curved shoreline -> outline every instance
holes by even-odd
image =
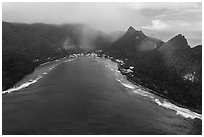
[[[196,118],[200,120],[202,120],[202,114],[200,114],[196,112],[195,111],[185,107],[185,106],[180,105],[170,100],[169,100],[163,96],[161,96],[152,91],[151,93],[151,89],[149,89],[143,86],[136,84],[135,84],[126,78],[125,74],[124,76],[119,70],[118,72],[118,62],[114,62],[115,63],[117,64],[117,70],[115,67],[115,69],[110,67],[109,70],[110,68],[113,72],[118,73],[123,76],[122,80],[120,79],[115,79],[119,82],[124,86],[128,88],[134,92],[143,96],[145,96],[151,99],[156,103],[161,106],[167,109],[170,109],[177,112],[175,113],[178,115],[184,116],[182,117],[194,119]],[[105,58],[103,59],[105,59],[113,62],[113,61],[109,59]],[[159,98],[162,98],[163,101],[160,101]],[[109,66],[108,63],[105,65]],[[99,58],[102,59],[104,58]]]
[[[163,98],[168,100],[170,102],[180,107],[188,109],[202,115],[202,112],[198,110],[193,109],[186,106],[180,104],[174,101],[166,96],[154,91],[153,90],[146,87],[138,84],[131,80],[132,79],[126,79],[129,81],[134,84],[138,86],[140,86],[141,89],[147,90],[147,91],[156,95]]]
[[[35,69],[32,73],[26,75],[26,77],[25,75],[23,79],[19,81],[12,87],[6,90],[2,91],[2,94],[4,94],[18,91],[19,90],[27,87],[35,83],[42,78],[43,78],[44,75],[46,75],[60,63],[57,63],[53,65],[51,65],[51,67],[45,71],[43,72],[35,78],[33,78],[27,81],[23,82],[20,84],[18,83],[20,82],[25,78],[30,75],[34,73],[37,68],[45,65],[52,62],[57,62],[61,60],[57,59],[55,60],[46,62],[41,64],[37,67]],[[67,58],[63,58],[61,59],[65,59],[67,60],[63,62],[68,62],[73,60],[74,59]]]
[[[116,80],[122,84],[124,86],[129,89],[134,93],[137,93],[143,96],[145,96],[152,99],[153,101],[159,105],[168,109],[174,110],[179,115],[181,115],[186,118],[190,118],[192,119],[197,118],[201,120],[202,120],[202,114],[198,114],[198,113],[178,104],[174,102],[173,102],[167,98],[161,96],[147,88],[137,84],[135,84],[126,78],[126,76],[121,73],[118,69],[118,63],[106,58],[97,57],[96,54],[91,54],[85,57],[94,57],[95,60],[100,59],[102,59],[102,62],[107,65],[105,66],[107,67],[117,75],[121,75],[117,78],[116,76]],[[7,90],[2,92],[2,94],[13,92],[29,86],[30,85],[35,83],[45,75],[56,66],[60,63],[53,65],[45,72],[43,72],[42,76],[38,76],[36,79],[32,79],[28,81],[17,87],[10,88]],[[61,59],[62,62],[68,62],[73,60],[73,58],[69,59],[71,58],[66,58],[66,60],[64,61]],[[113,63],[115,63],[115,67],[111,66],[110,62]],[[163,101],[161,102],[158,98],[158,97],[162,98]],[[75,57],[74,58],[75,58],[82,55],[81,54]],[[53,60],[57,62],[60,61],[60,60],[55,60]],[[109,62],[109,63],[107,62],[108,60]]]

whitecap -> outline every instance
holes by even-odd
[[[40,74],[36,79],[32,80],[32,79],[27,82],[24,83],[17,87],[14,87],[9,89],[2,92],[2,94],[9,93],[14,91],[18,91],[19,90],[27,87],[32,84],[36,83],[38,80],[42,78],[42,77]]]
[[[49,61],[41,64],[39,65],[42,66],[49,63]]]
[[[108,59],[107,60],[106,58],[107,62],[105,62],[105,66],[107,67],[111,70],[115,72],[116,80],[121,83],[121,84],[127,88],[128,88],[133,91],[132,92],[140,95],[143,96],[147,97],[151,99],[159,105],[165,108],[170,109],[176,111],[176,114],[179,115],[184,116],[182,117],[194,119],[197,118],[202,120],[202,114],[199,114],[188,109],[177,106],[164,99],[164,100],[162,103],[158,98],[157,100],[157,96],[151,93],[140,88],[127,80],[126,80],[125,76],[122,75],[120,71],[118,71],[118,67],[116,63],[116,68],[115,66],[113,70],[113,66],[109,64]],[[120,60],[116,60],[116,62],[123,62]],[[130,69],[132,69],[135,67],[131,66]],[[104,61],[99,61],[98,59],[98,62],[102,62]]]
[[[133,89],[135,88],[132,84],[124,83],[121,84],[128,88]]]
[[[75,60],[73,59],[70,59],[65,61],[63,62],[69,62]]]
[[[30,85],[35,83],[44,76],[40,75],[37,75],[39,76],[35,79],[31,79],[28,81],[24,83],[19,86],[11,88],[2,92],[2,94],[9,93],[15,91],[17,91],[24,88],[29,86]],[[55,69],[55,66],[59,65],[57,64],[53,65],[50,69],[49,67],[48,71],[53,69],[54,67]],[[41,73],[44,75],[48,73],[46,72]]]
[[[164,107],[165,108],[170,109],[176,111],[176,114],[179,115],[184,116],[182,117],[194,119],[197,118],[202,120],[202,115],[192,111],[188,110],[188,109],[177,106],[168,101],[165,101],[165,99],[162,103],[159,99],[155,99],[155,102],[159,105]]]

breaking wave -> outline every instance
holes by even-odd
[[[119,82],[125,87],[131,90],[133,94],[134,93],[139,94],[139,95],[144,96],[151,99],[154,102],[160,106],[165,107],[163,108],[169,109],[175,111],[177,115],[180,115],[186,118],[190,118],[193,119],[197,118],[201,120],[202,120],[202,114],[199,114],[188,109],[180,107],[170,102],[169,101],[147,91],[143,88],[134,84],[126,79],[126,76],[122,75],[118,69],[117,63],[115,63],[108,59],[103,58],[99,59],[98,58],[94,60],[98,61],[96,62],[101,62],[105,63],[105,67],[112,71],[115,75],[115,79]],[[163,101],[160,101],[160,97],[162,99]]]
[[[164,107],[168,109],[175,110],[177,115],[181,115],[186,118],[190,118],[193,119],[197,118],[202,120],[202,115],[195,112],[189,110],[185,108],[179,107],[166,100],[165,99],[162,103],[159,99],[155,99],[155,102],[159,105]]]
[[[41,64],[39,65],[41,66],[45,65],[49,63],[51,63],[49,61]]]
[[[36,83],[38,80],[42,78],[42,77],[40,74],[36,79],[32,80],[34,79],[31,79],[27,82],[26,82],[21,85],[20,86],[11,88],[2,92],[2,94],[13,92],[13,91],[17,91],[26,87],[27,87],[32,84]]]
[[[172,103],[167,100],[157,96],[156,95],[149,92],[139,86],[135,85],[131,82],[126,79],[126,76],[122,75],[118,69],[117,63],[114,62],[108,59],[95,57],[95,55],[90,54],[85,56],[93,57],[94,60],[101,63],[104,63],[106,68],[110,70],[114,73],[115,79],[119,82],[125,87],[129,89],[133,93],[140,94],[138,95],[144,96],[151,99],[153,101],[160,106],[165,107],[163,108],[169,109],[175,111],[177,115],[180,115],[186,118],[190,118],[193,119],[197,118],[202,120],[202,114],[199,114],[188,109],[180,107]],[[27,87],[32,84],[36,83],[39,79],[43,78],[43,75],[49,74],[48,73],[48,72],[55,68],[59,63],[58,60],[56,60],[58,63],[53,65],[46,71],[42,73],[42,75],[38,75],[36,79],[31,79],[28,81],[20,85],[21,86],[14,87],[2,92],[2,94],[8,93],[22,89]],[[71,59],[62,61],[65,62],[69,62],[73,60],[73,58]]]
[[[73,59],[68,59],[70,60],[66,60],[63,62],[69,62],[75,60]]]
[[[44,77],[42,76],[48,74],[48,72],[54,69],[59,63],[56,64],[52,65],[52,66],[43,72],[41,73],[43,74],[38,75],[36,78],[28,80],[28,81],[21,83],[23,84],[18,85],[18,84],[13,87],[2,92],[2,94],[9,93],[20,90],[29,86],[35,83],[42,78]],[[46,62],[42,64],[39,66],[44,66],[44,65],[49,63],[51,62]],[[73,60],[74,59],[70,59],[68,60],[63,61],[65,62],[69,62]],[[58,62],[61,60],[56,60],[54,61]]]

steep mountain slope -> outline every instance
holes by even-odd
[[[129,79],[135,82],[143,85],[170,99],[171,100],[191,108],[198,110],[202,109],[202,70],[202,49],[201,45],[194,48],[190,48],[185,37],[180,34],[165,43],[159,40],[151,38],[147,36],[141,31],[136,31],[134,28],[130,27],[124,36],[115,42],[110,46],[110,49],[105,51],[104,53],[117,59],[121,59],[125,62],[121,66],[121,70],[130,68],[131,65],[133,69],[131,73],[125,73]]]
[[[52,25],[38,24],[31,24],[33,25],[27,24],[23,24],[11,23],[3,22],[2,27],[2,34],[3,38],[2,39],[2,43],[3,49],[5,49],[9,51],[13,51],[20,52],[28,56],[33,59],[49,57],[50,56],[54,53],[58,53],[61,49],[57,49],[62,45],[63,40],[65,37],[65,33],[59,30],[56,26]]]
[[[159,89],[160,93],[164,93],[165,90],[165,94],[180,103],[196,109],[201,109],[202,95],[202,81],[201,77],[202,73],[202,62],[201,64],[202,57],[202,53],[195,52],[194,47],[192,50],[186,40],[184,36],[178,35],[173,38],[159,48],[152,54],[145,58],[140,65],[140,70],[145,71],[151,72],[152,80],[156,80],[157,86],[155,86]]]
[[[75,52],[88,52],[101,50],[105,54],[111,56],[115,59],[120,59],[124,61],[124,64],[121,64],[120,68],[121,72],[127,75],[128,79],[145,86],[168,98],[173,101],[175,101],[180,104],[197,110],[201,110],[202,102],[202,46],[200,45],[191,49],[185,37],[180,34],[171,39],[165,43],[162,41],[145,35],[142,31],[137,31],[131,26],[126,33],[120,32],[116,35],[117,32],[110,35],[95,30],[85,25],[79,24],[50,25],[46,24],[25,24],[2,22],[2,50],[3,52],[2,57],[3,69],[2,73],[3,79],[3,90],[7,89],[17,82],[27,74],[33,71],[35,67],[44,62],[65,56]],[[121,71],[125,69],[131,69],[132,73]]]
[[[147,36],[141,31],[137,31],[132,27],[130,27],[126,33],[125,33],[123,37],[122,37],[118,40],[114,42],[106,52],[110,55],[121,58],[132,58],[136,59],[157,48],[163,44],[163,42],[157,39],[152,38]]]
[[[39,23],[33,24],[26,24],[14,23],[2,22],[2,45],[3,57],[2,55],[3,63],[3,90],[7,89],[22,78],[27,74],[33,71],[36,66],[42,63],[53,59],[62,57],[70,54],[74,52],[80,52],[94,50],[102,49],[109,45],[111,41],[110,37],[104,33],[93,29],[85,25],[79,24],[52,25]]]
[[[109,36],[104,33],[101,32],[93,29],[85,25],[81,24],[75,24],[55,25],[43,24],[39,23],[35,24],[26,24],[12,23],[4,22],[2,23],[3,33],[3,48],[7,48],[9,50],[16,50],[24,52],[29,52],[29,56],[31,52],[35,59],[43,51],[44,55],[50,54],[48,56],[51,54],[55,53],[62,52],[63,49],[70,49],[69,46],[72,49],[76,49],[93,50],[105,47],[106,46],[110,43]],[[46,54],[45,53],[46,50]]]

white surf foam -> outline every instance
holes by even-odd
[[[165,99],[162,103],[159,99],[155,99],[155,101],[157,104],[166,108],[169,109],[176,111],[176,114],[179,115],[184,116],[182,117],[194,119],[197,118],[202,120],[202,115],[192,111],[188,110],[188,109],[177,106],[166,100]]]
[[[30,85],[35,83],[40,79],[43,77],[40,75],[35,79],[33,81],[32,79],[27,82],[24,83],[17,87],[14,87],[2,92],[2,94],[9,93],[15,91],[17,91],[24,88],[29,86]]]
[[[110,69],[110,70],[116,72],[114,73],[116,77],[115,79],[119,82],[125,87],[129,89],[134,93],[139,94],[139,95],[147,97],[151,99],[159,105],[167,109],[170,109],[177,112],[175,113],[178,115],[184,116],[182,117],[194,119],[197,118],[202,120],[202,114],[199,114],[188,109],[177,106],[174,104],[165,99],[164,100],[163,102],[160,101],[158,96],[155,95],[147,91],[144,90],[146,89],[141,89],[140,87],[135,85],[127,80],[125,76],[122,75],[120,71],[118,71],[118,66],[116,67],[112,67],[114,66],[109,64],[111,64],[107,58],[106,61],[100,60],[100,61],[97,59],[98,62],[105,62],[105,66]]]
[[[52,65],[49,69],[42,73],[42,75],[40,75],[35,79],[30,79],[29,81],[25,82],[24,83],[20,85],[9,89],[2,92],[2,94],[8,93],[20,90],[21,89],[25,88],[31,85],[32,84],[36,83],[39,79],[43,78],[43,74],[44,75],[48,74],[48,72],[54,69],[59,63]],[[63,62],[69,62],[75,59],[70,59]],[[47,62],[46,62],[40,65],[41,66],[46,64],[50,62],[49,61]],[[54,61],[61,61],[57,59],[57,60]]]
[[[50,71],[55,68],[58,64],[55,64],[53,65],[47,70],[40,75],[37,75],[39,76],[35,79],[30,79],[29,81],[25,82],[24,83],[20,85],[9,89],[2,92],[2,94],[9,93],[20,90],[21,89],[25,88],[31,85],[32,84],[36,83],[39,79],[43,78],[43,75],[45,75]],[[48,63],[47,61],[46,64]]]
[[[63,62],[69,62],[75,60],[73,59],[70,59],[65,61]]]
[[[120,80],[119,82],[127,88],[131,89],[133,92],[146,97],[150,98],[154,101],[159,105],[165,108],[170,109],[176,111],[176,114],[179,115],[184,116],[182,117],[194,119],[197,118],[202,120],[202,114],[199,114],[188,109],[177,106],[174,104],[170,102],[165,99],[163,100],[165,101],[161,102],[157,97],[157,96],[154,95],[141,89],[136,89],[137,85],[136,87],[133,85],[129,83],[125,83]]]
[[[174,104],[164,99],[164,100],[162,103],[158,98],[157,100],[157,96],[154,95],[141,89],[136,89],[137,86],[135,86],[129,83],[124,83],[124,82],[120,80],[119,82],[127,88],[131,89],[133,92],[146,97],[150,98],[154,101],[159,105],[165,108],[170,109],[176,111],[176,114],[179,115],[184,116],[182,117],[194,119],[197,118],[202,120],[202,114],[199,114],[188,109],[177,106]]]
[[[42,66],[49,63],[51,61],[46,62],[39,65]]]
[[[135,87],[130,84],[126,83],[121,83],[122,85],[130,89],[134,89]]]

